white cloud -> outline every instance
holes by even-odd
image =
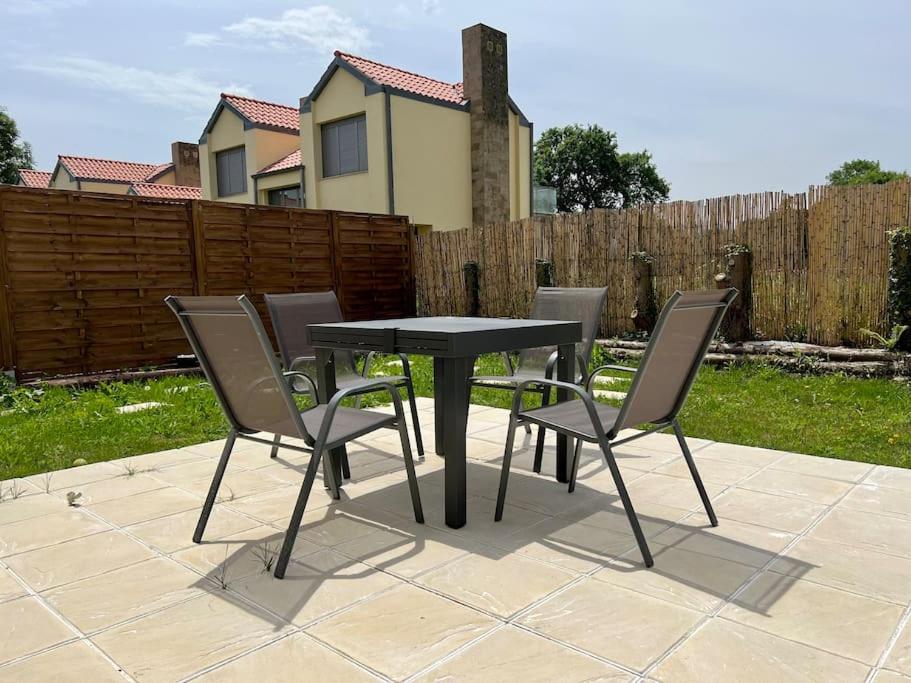
[[[50,14],[51,12],[84,6],[87,0],[4,0],[4,2],[0,2],[0,7],[9,14],[24,15],[39,15]]]
[[[441,5],[440,0],[421,0],[422,11],[426,14],[431,15],[438,14],[441,10]]]
[[[327,5],[318,5],[304,9],[291,9],[284,12],[277,18],[249,17],[223,28],[225,33],[244,40],[249,47],[263,47],[286,51],[302,48],[325,54],[336,49],[358,53],[372,46],[368,28],[356,24],[350,17]]]
[[[87,58],[73,57],[59,57],[33,63],[21,64],[18,68],[61,79],[96,90],[114,93],[138,101],[187,112],[203,112],[212,109],[217,102],[221,92],[227,91],[242,94],[249,94],[246,88],[233,84],[220,84],[203,79],[194,72],[188,70],[170,73],[135,68]]]
[[[197,33],[191,32],[186,34],[183,45],[197,47],[209,47],[222,41],[218,35],[211,33]]]

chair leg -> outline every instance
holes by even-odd
[[[351,476],[350,466],[347,451],[345,451],[341,457],[341,467],[343,479],[350,480]],[[340,495],[337,491],[336,499],[339,499]]]
[[[534,458],[534,464],[533,468],[534,472],[540,474],[543,460],[543,451],[545,436],[545,431],[544,427],[539,425]],[[544,387],[542,394],[542,407],[548,405],[550,401],[550,387]]]
[[[296,502],[276,565],[274,572],[274,576],[279,579],[283,578],[286,570],[311,490],[313,485],[323,449],[323,445],[318,443],[315,447]],[[327,468],[331,473],[331,467]]]
[[[398,426],[403,452],[415,519],[417,523],[424,524],[424,519],[421,501],[407,428],[403,414],[399,414]]]
[[[416,446],[419,458],[424,458],[424,450],[418,410],[416,403],[416,398],[412,381],[409,376],[406,389],[410,406],[412,421],[415,434]]]
[[[236,440],[236,432],[232,429],[227,437],[225,445],[213,478],[192,539],[194,543],[200,543],[210,515],[216,499],[217,493],[225,472],[229,458]]]
[[[270,458],[274,459],[277,457],[280,444],[281,435],[275,433],[273,443],[270,454]]]
[[[609,444],[605,439],[600,442],[604,458],[607,463],[618,491],[619,496],[623,505],[646,567],[652,567],[654,563],[651,553],[643,533],[620,472]]]
[[[712,526],[714,527],[718,526],[717,518],[698,471],[679,424],[675,419],[672,424],[678,442],[691,474]]]
[[[574,452],[571,470],[571,474],[568,489],[568,493],[573,493],[575,489],[578,468],[580,463],[581,451],[583,442],[582,439],[577,439]]]
[[[516,425],[517,421],[514,412],[510,418],[509,428],[507,434],[507,439],[505,448],[495,513],[495,521],[501,521],[503,514],[510,467],[514,444]]]

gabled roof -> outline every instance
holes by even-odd
[[[273,163],[266,166],[253,175],[256,177],[266,175],[300,167],[302,163],[301,154],[301,150],[297,149],[286,156]]]
[[[156,169],[145,180],[153,183],[166,174],[175,170],[173,162],[169,162],[167,163],[159,164]]]
[[[133,183],[127,193],[144,197],[149,197],[175,199],[201,199],[201,187],[193,187],[161,184],[153,183]]]
[[[19,169],[18,173],[23,185],[28,187],[43,188],[49,187],[50,181],[52,176],[52,172],[29,169]]]
[[[207,136],[212,130],[222,111],[227,108],[242,119],[245,129],[260,128],[291,134],[299,135],[299,108],[226,93],[221,93],[219,102],[209,119],[200,140],[200,144],[205,143]]]
[[[454,104],[460,104],[464,102],[464,96],[462,83],[449,83],[387,65],[366,58],[344,53],[340,51],[335,51],[334,56],[346,62],[379,85],[386,85],[399,90]]]
[[[59,155],[57,164],[62,167],[76,180],[124,183],[144,182],[157,175],[165,165],[120,161],[104,159]]]

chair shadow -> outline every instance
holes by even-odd
[[[516,553],[532,543],[566,557],[622,574],[649,572],[724,601],[777,557],[775,580],[759,595],[733,600],[739,607],[764,615],[787,592],[793,578],[801,578],[818,566],[807,562],[779,557],[778,553],[724,536],[724,519],[718,527],[688,523],[638,514],[655,558],[654,566],[646,570],[627,524],[629,543],[606,550],[598,535],[616,534],[627,523],[618,496],[589,487],[587,483],[608,470],[601,459],[586,453],[574,495],[551,476],[536,474],[513,464],[508,489],[543,497],[560,493],[568,498],[566,511],[546,514],[542,520],[518,529],[507,524],[510,513],[534,512],[535,504],[511,500],[508,492],[502,534],[492,520],[501,460],[485,461],[468,459],[469,521],[461,530],[450,530],[443,524],[443,469],[429,469],[426,464],[439,457],[432,453],[415,463],[427,524],[415,524],[401,454],[390,449],[382,454],[388,463],[373,459],[360,469],[355,454],[352,458],[352,495],[343,487],[341,499],[323,507],[324,518],[301,526],[296,546],[339,523],[358,526],[353,537],[305,554],[293,555],[284,579],[278,580],[270,574],[285,535],[282,530],[263,538],[202,541],[207,545],[226,545],[225,560],[197,582],[196,586],[240,596],[288,622],[303,624],[313,619],[297,619],[319,591],[328,585],[368,579],[379,571],[408,577],[400,568],[426,550],[429,537],[461,554],[477,553],[494,560]],[[662,566],[662,556],[669,556],[677,549],[743,565],[745,577],[734,590],[723,590],[675,566]],[[589,525],[579,516],[589,509],[600,514],[617,514],[617,526]],[[383,487],[358,494],[357,484],[400,472],[400,479]],[[535,437],[517,435],[517,452],[529,459]],[[279,458],[275,459],[303,475],[306,466]],[[656,536],[672,528],[678,532],[673,539],[655,541]],[[376,456],[382,450],[365,438],[360,442]],[[329,606],[312,618],[321,618],[335,611]],[[679,478],[680,487],[693,486],[692,480]],[[442,565],[432,565],[415,573],[427,573]],[[489,512],[490,518],[485,520],[478,509]],[[629,456],[617,454],[620,465]],[[479,539],[471,531],[486,531]],[[351,542],[357,549],[339,547]],[[749,564],[736,559],[749,556]],[[323,484],[318,478],[313,491]]]

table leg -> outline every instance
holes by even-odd
[[[574,446],[573,439],[558,433],[557,437],[556,458],[556,480],[563,483],[569,482],[571,465],[571,460],[568,456],[573,452]],[[575,382],[575,344],[558,346],[557,379],[564,382]],[[571,399],[571,393],[563,389],[558,389],[556,398],[559,403]]]
[[[434,357],[433,361],[434,373],[434,407],[435,423],[434,427],[435,435],[435,451],[438,456],[444,456],[445,452],[445,412],[444,405],[445,401],[444,394],[445,381],[444,368],[444,358]]]
[[[326,404],[337,391],[335,364],[333,357],[333,351],[330,349],[316,348],[318,401],[322,404]],[[347,449],[343,446],[332,450],[323,458],[324,476],[324,482],[328,487],[328,479],[325,475],[325,468],[330,465],[336,481],[340,488],[343,484],[342,471],[342,462],[347,459]]]
[[[466,481],[466,452],[468,405],[468,379],[473,371],[473,358],[445,358],[442,363],[442,391],[435,389],[436,400],[442,403],[442,413],[437,413],[438,425],[444,424],[443,435],[443,450],[445,454],[445,519],[447,526],[458,529],[465,525],[467,516],[466,511],[467,488]]]

